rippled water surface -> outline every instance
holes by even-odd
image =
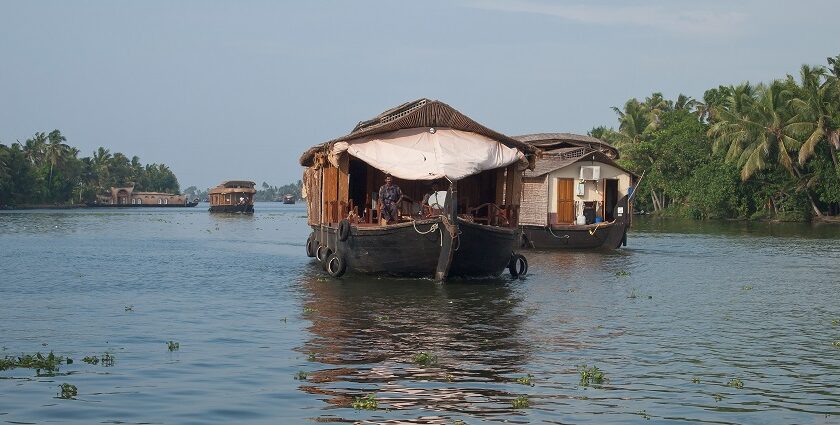
[[[436,284],[429,281],[351,277],[333,281],[303,252],[308,231],[302,205],[263,204],[253,216],[210,215],[205,208],[0,212],[0,357],[47,351],[76,360],[49,377],[28,369],[0,370],[0,423],[444,423],[679,423],[840,423],[840,331],[840,226],[779,225],[638,220],[624,249],[614,252],[526,252],[531,267],[527,279]],[[607,380],[598,386],[581,384],[581,366],[598,366]],[[81,358],[109,352],[116,358],[112,366],[85,364]],[[354,399],[374,393],[378,410],[355,410]],[[62,382],[78,386],[76,399],[57,398]],[[421,352],[437,357],[433,365],[418,365],[413,360]],[[513,409],[512,400],[526,396],[528,408]],[[531,374],[532,386],[515,382]],[[179,342],[179,350],[169,351],[167,341]]]

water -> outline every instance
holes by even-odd
[[[209,215],[205,206],[187,209],[86,210],[0,212],[0,356],[52,351],[76,360],[53,376],[36,376],[35,370],[0,370],[0,423],[441,423],[649,423],[840,423],[840,348],[831,344],[840,339],[840,302],[840,227],[638,220],[625,249],[614,252],[525,252],[531,263],[528,279],[436,284],[429,281],[348,277],[333,281],[303,253],[307,232],[302,205],[265,204],[252,216]],[[609,381],[599,386],[581,386],[579,371],[581,365],[598,366]],[[81,357],[111,352],[117,359],[112,367],[84,364]],[[353,410],[353,398],[375,393],[379,410]],[[419,367],[411,359],[421,351],[438,356],[436,366]],[[76,400],[57,398],[61,382],[78,386]],[[531,407],[513,410],[511,400],[526,395]],[[514,380],[532,374],[533,387]],[[726,385],[735,377],[743,382],[743,389]],[[180,350],[169,352],[169,340],[179,342]]]

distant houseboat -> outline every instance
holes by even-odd
[[[254,196],[256,192],[255,183],[251,181],[235,181],[226,181],[215,187],[210,189],[209,194],[210,212],[245,213],[254,213]]]
[[[110,193],[98,195],[96,201],[91,203],[87,203],[87,206],[94,207],[193,207],[197,205],[198,199],[190,201],[186,195],[173,194],[158,192],[145,192],[135,191],[133,186],[127,187],[110,187]]]
[[[627,230],[631,224],[632,190],[638,180],[637,176],[616,163],[620,153],[616,148],[594,137],[563,133],[542,133],[514,137],[520,141],[530,144],[544,151],[533,170],[525,170],[523,177],[523,199],[520,217],[523,247],[545,249],[618,248],[626,243]]]
[[[287,194],[282,197],[282,202],[285,204],[295,204],[296,200],[295,196],[291,194]]]

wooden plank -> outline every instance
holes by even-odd
[[[341,218],[338,220],[347,216],[348,211],[344,210],[349,201],[349,155],[344,153],[339,160],[339,166],[337,172],[337,200],[345,206],[339,211]]]
[[[499,169],[495,170],[495,198],[494,203],[498,205],[504,205],[505,183],[506,176],[504,167]]]

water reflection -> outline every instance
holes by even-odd
[[[510,399],[516,396],[504,387],[512,382],[511,374],[524,374],[523,367],[530,355],[530,348],[521,331],[525,317],[518,309],[521,300],[514,296],[509,284],[504,282],[436,284],[425,280],[403,280],[356,277],[339,281],[308,278],[302,282],[305,315],[311,322],[309,329],[311,336],[298,350],[319,366],[309,376],[308,383],[300,386],[304,392],[328,396],[325,401],[335,406],[348,407],[356,397],[375,392],[381,407],[397,410],[415,409],[483,415],[510,411]],[[413,357],[422,352],[437,356],[437,363],[426,367],[415,364]],[[434,423],[437,419],[430,421],[426,418],[421,423]]]

